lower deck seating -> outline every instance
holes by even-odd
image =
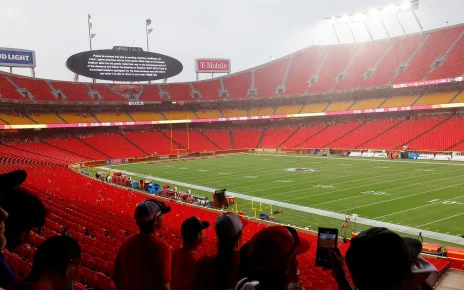
[[[287,140],[286,140],[284,144],[281,145],[282,148],[292,148],[297,146],[309,138],[313,136],[322,130],[327,126],[324,125],[315,125],[311,127],[304,127],[297,130],[293,136]]]
[[[362,124],[361,122],[357,121],[352,121],[345,123],[339,123],[332,126],[329,126],[318,134],[312,137],[298,146],[298,147],[309,148],[320,148],[328,146],[339,138],[342,137]]]
[[[68,231],[80,244],[82,251],[82,266],[75,280],[88,288],[108,290],[115,288],[109,279],[118,249],[125,238],[123,232],[136,233],[137,229],[132,215],[136,204],[147,196],[96,181],[75,173],[64,167],[32,167],[27,169],[29,175],[25,185],[42,199],[49,213],[44,229],[40,234],[32,233],[29,243],[31,250],[26,247],[18,250],[25,258],[24,263],[17,261],[14,253],[7,253],[7,259],[11,259],[15,271],[20,272],[25,277],[30,270],[30,258],[34,250],[48,237],[58,234],[62,227],[66,226]],[[179,247],[182,241],[174,237],[180,235],[180,226],[183,220],[190,216],[195,215],[213,224],[219,213],[185,205],[176,202],[166,201],[172,210],[164,219],[163,227],[159,231],[158,238],[162,239],[173,247]],[[316,247],[311,247],[309,252],[299,256],[300,279],[307,289],[337,289],[336,284],[330,273],[314,266]],[[205,240],[198,252],[199,255],[212,255],[216,250],[214,227],[204,230]],[[243,238],[244,242],[248,240],[258,231],[267,225],[250,221],[243,231]],[[300,236],[308,240],[314,245],[317,241],[317,236],[301,233]],[[340,244],[341,253],[346,253],[348,244]],[[84,234],[85,229],[89,230],[90,237]],[[105,230],[109,230],[109,236],[104,235]],[[7,168],[0,168],[1,172]]]
[[[275,148],[277,147],[290,137],[290,135],[294,133],[296,129],[295,128],[292,128],[288,129],[282,129],[266,130],[265,132],[262,140],[259,147],[262,148]]]
[[[108,134],[106,135],[100,134],[98,135],[90,136],[81,138],[81,140],[93,147],[108,155],[113,158],[136,157],[140,156],[144,156],[145,154],[135,147],[121,136],[122,135],[116,134]]]
[[[429,130],[444,120],[440,118],[435,119],[418,119],[406,120],[394,128],[363,145],[364,148],[387,149],[394,149],[404,145],[409,145],[408,142]]]
[[[225,150],[232,149],[233,147],[232,145],[230,136],[229,131],[225,130],[220,130],[222,131],[216,130],[207,130],[203,131],[203,134],[222,149]]]
[[[381,134],[398,124],[402,120],[393,120],[388,119],[384,120],[378,120],[366,123],[360,127],[336,141],[329,145],[332,148],[344,148],[349,149],[354,148],[358,148],[368,141]]]
[[[215,151],[219,149],[207,139],[199,132],[195,131],[178,130],[172,132],[172,137],[175,142],[179,144],[184,148],[192,152]],[[169,136],[171,132],[166,130],[164,133]]]
[[[124,133],[124,136],[143,150],[149,154],[154,154],[155,152],[162,155],[166,154],[171,153],[171,142],[169,138],[157,131],[153,131],[151,132],[128,132]]]
[[[45,143],[39,142],[32,142],[28,143],[25,142],[16,144],[10,146],[22,150],[27,151],[33,154],[37,153],[43,156],[48,156],[58,160],[64,161],[66,163],[74,163],[89,160],[89,158],[82,156],[66,151],[60,149]]]
[[[53,140],[48,140],[46,143],[75,153],[81,156],[87,157],[90,160],[106,160],[108,156],[106,156],[86,145],[77,139],[73,138],[65,138],[61,139]]]
[[[252,148],[256,148],[261,137],[263,132],[262,130],[234,130],[232,132],[234,140],[234,144],[236,149]]]
[[[464,118],[453,118],[446,121],[446,122],[435,128],[426,134],[414,140],[408,144],[409,148],[413,149],[430,150],[446,150],[464,139]]]

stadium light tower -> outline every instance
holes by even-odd
[[[92,27],[91,16],[92,15],[88,14],[88,25],[89,43],[89,47],[91,52],[92,50],[92,40],[96,35],[96,34],[91,32],[93,25]],[[78,79],[78,76],[75,76],[75,81],[79,80]],[[94,83],[96,82],[95,79],[92,79],[93,84]]]
[[[152,22],[150,18],[148,18],[145,20],[146,26],[146,39],[147,49],[148,53],[150,51],[149,48],[149,36],[153,30],[153,28],[149,28],[149,26],[150,26]],[[149,84],[151,84],[151,81],[148,81]]]
[[[339,37],[335,27],[337,25],[347,25],[348,27],[354,42],[356,42],[354,34],[350,24],[357,23],[363,23],[366,30],[372,42],[374,38],[367,22],[380,21],[384,29],[388,38],[390,38],[390,34],[382,18],[389,16],[394,16],[399,24],[403,32],[403,35],[407,35],[405,29],[398,16],[399,14],[403,14],[411,11],[420,28],[421,32],[423,32],[423,27],[416,14],[415,11],[419,9],[419,0],[405,0],[402,4],[392,5],[379,9],[373,9],[369,12],[362,12],[354,14],[324,18],[326,26],[332,26],[339,45],[340,43]]]

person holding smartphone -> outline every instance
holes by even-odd
[[[418,290],[431,289],[438,277],[436,270],[432,265],[419,257],[420,250],[416,250],[414,244],[421,242],[419,240],[411,241],[411,239],[401,237],[397,234],[385,228],[372,228],[362,232],[352,240],[345,257],[347,266],[351,275],[353,282],[358,290]],[[332,273],[338,284],[340,290],[353,290],[347,279],[344,268],[345,261],[338,248],[330,252],[332,268]]]
[[[307,240],[300,238],[296,230],[291,227],[283,226],[270,226],[256,233],[247,245],[247,250],[249,254],[246,260],[246,273],[247,277],[242,279],[237,283],[236,290],[283,290],[292,289],[297,290],[302,289],[298,276],[298,263],[297,256],[307,252],[310,248],[310,244]]]

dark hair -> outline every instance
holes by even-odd
[[[44,241],[38,248],[34,256],[33,266],[29,275],[25,280],[29,282],[35,282],[39,280],[43,274],[48,273],[58,274],[66,277],[66,271],[70,263],[75,262],[79,262],[81,257],[81,250],[76,240],[69,236],[54,236]]]
[[[238,281],[230,281],[233,268],[234,264],[234,256],[233,249],[239,240],[242,236],[242,231],[234,237],[222,237],[218,239],[218,250],[216,258],[217,280],[217,289],[219,290],[228,289],[231,282],[235,283]]]
[[[346,254],[345,261],[356,287],[361,290],[368,289],[387,290],[406,281],[411,276],[411,268],[412,258],[405,242],[399,235],[390,232],[385,234],[370,237],[358,237],[352,240],[349,248]],[[378,230],[378,228],[374,228],[367,231],[373,231]]]
[[[141,233],[148,234],[153,233],[154,231],[154,219],[151,220],[142,222],[137,222],[137,226],[139,227]]]
[[[47,212],[43,204],[38,197],[31,193],[21,189],[14,189],[0,197],[0,206],[7,212],[9,216],[6,222],[6,228],[15,231],[28,231],[35,227],[39,228],[44,225]]]

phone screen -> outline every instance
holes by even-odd
[[[338,230],[336,229],[323,228],[319,228],[318,235],[318,243],[316,255],[316,266],[326,267],[330,267],[329,254],[329,250],[333,249],[337,247]]]

